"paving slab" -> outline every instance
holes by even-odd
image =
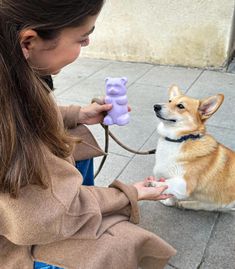
[[[235,234],[235,217],[234,213],[231,214],[220,214],[217,222],[213,231],[206,250],[204,259],[200,269],[216,269],[214,268],[223,269],[235,269],[235,246],[234,242]]]
[[[57,80],[55,85],[58,89],[60,82],[62,85],[63,90],[57,91],[56,95],[61,98],[88,103],[95,97],[103,97],[105,94],[105,77],[120,77],[127,76],[128,80],[127,88],[137,79],[144,74],[153,66],[149,64],[126,63],[114,62],[109,64],[108,65],[106,61],[96,73],[96,70],[90,75],[86,77],[80,75],[80,74],[76,68],[76,66],[80,68],[80,70],[86,65],[83,61],[83,65],[79,65],[79,61],[77,61],[75,67],[68,69],[66,69],[64,73],[58,75]],[[75,78],[71,79],[72,75],[70,74],[75,74]],[[65,86],[66,83],[61,81],[65,81],[65,77],[68,82]],[[85,71],[81,71],[82,75]],[[86,94],[83,94],[85,90]]]
[[[195,98],[201,99],[221,93],[224,94],[225,98],[223,103],[219,109],[208,121],[209,124],[220,127],[230,128],[234,129],[235,127],[233,123],[233,120],[235,116],[235,110],[234,106],[235,102],[235,74],[226,73],[222,72],[210,71],[204,71],[199,78],[193,85],[187,93],[191,96]]]
[[[92,78],[95,79],[104,80],[104,78],[109,77],[121,77],[123,76],[128,78],[128,85],[130,85],[145,74],[154,67],[152,64],[139,63],[123,62],[114,61],[109,63],[111,64],[102,69],[98,72],[93,75]]]
[[[97,98],[104,97],[105,93],[105,83],[104,78],[102,79],[95,79],[91,77],[90,77],[80,81],[80,82],[73,85],[71,87],[64,91],[58,94],[57,95],[58,98],[63,99],[71,100],[74,102],[80,102],[85,104],[89,104],[93,98]]]
[[[183,89],[188,89],[192,84],[200,75],[203,71],[201,69],[191,68],[174,67],[164,66],[155,66],[148,72],[137,81],[138,83],[143,84],[148,84],[167,88],[171,86],[172,84],[176,84],[177,85]]]
[[[58,75],[54,75],[53,77],[54,85],[57,94],[59,94],[63,92],[87,78],[99,71],[106,66],[110,64],[110,62],[108,61],[102,60],[98,60],[94,59],[91,61],[85,58],[78,58],[80,59],[62,69],[60,73]]]
[[[235,151],[235,129],[226,128],[222,128],[215,126],[211,126],[209,123],[207,126],[207,132],[210,134],[219,142]]]
[[[149,135],[155,131],[156,125],[153,120],[149,120],[150,118],[154,119],[154,116],[149,116],[145,114],[137,116],[133,114],[131,117],[131,122],[126,126],[110,126],[109,129],[119,141],[123,144],[136,151],[138,151],[142,146],[144,142],[148,139]],[[110,145],[110,152],[126,156],[131,156],[134,154],[126,150],[121,147],[110,137],[109,139]],[[101,132],[99,127],[91,127],[92,132],[96,135],[97,140],[104,148],[104,131]],[[145,123],[149,122],[149,124]]]
[[[146,84],[141,84],[138,82],[132,84],[128,90],[128,97],[129,103],[132,109],[133,114],[140,115],[146,112],[147,115],[155,115],[153,107],[155,103],[167,102],[168,100],[168,90],[166,87],[162,87],[154,85]]]
[[[125,156],[121,156],[116,154],[109,153],[109,156],[106,161],[104,166],[101,171],[95,179],[95,185],[98,186],[107,186],[113,182],[113,180],[119,178],[119,176],[126,166],[131,160],[131,159]],[[96,173],[102,157],[97,157],[99,158],[95,158],[94,165],[94,169]]]

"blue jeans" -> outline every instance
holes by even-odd
[[[89,186],[94,185],[94,170],[93,159],[89,159],[87,160],[77,161],[75,164],[76,167],[80,172],[83,176],[83,185],[85,185]],[[34,262],[34,269],[64,269],[54,266],[39,262]]]

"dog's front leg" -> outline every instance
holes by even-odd
[[[187,184],[185,180],[182,177],[178,176],[166,180],[165,183],[168,187],[168,188],[163,192],[167,194],[171,194],[178,200],[183,200],[188,198],[187,189]]]
[[[167,194],[171,194],[174,196],[170,198],[169,198],[165,200],[161,200],[160,202],[165,205],[168,206],[173,206],[177,205],[179,199],[180,200],[186,199],[188,198],[186,181],[181,177],[174,177],[172,178],[167,179],[163,182],[151,182],[151,186],[159,186],[166,185],[169,187],[162,193]]]
[[[181,177],[176,177],[168,179],[165,182],[168,187],[164,192],[164,193],[173,195],[174,196],[165,200],[161,200],[160,202],[166,206],[177,206],[178,202],[179,202],[178,200],[186,199],[188,197],[186,188],[186,184],[185,180]]]
[[[211,203],[207,203],[199,201],[193,200],[190,200],[186,201],[178,201],[175,205],[176,207],[186,209],[193,210],[197,210],[214,211],[225,211],[224,208],[223,208],[218,205]]]

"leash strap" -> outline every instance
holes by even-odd
[[[120,146],[126,150],[132,153],[139,155],[146,155],[155,154],[156,150],[157,149],[153,149],[146,151],[137,151],[132,149],[128,147],[122,143],[116,138],[112,132],[111,133],[108,126],[101,123],[101,126],[104,128],[105,132],[105,147],[104,152],[107,153],[106,155],[104,155],[98,168],[94,176],[95,179],[98,174],[99,174],[104,164],[107,157],[109,147],[109,136]],[[93,103],[95,102],[101,105],[105,103],[101,100],[97,98],[93,98],[91,103]]]

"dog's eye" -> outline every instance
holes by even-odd
[[[169,104],[171,101],[172,100],[169,100]]]
[[[183,104],[179,104],[176,106],[180,109],[184,109],[185,108]]]

